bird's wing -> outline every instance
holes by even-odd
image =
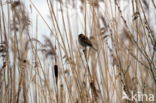
[[[85,36],[82,38],[85,43],[89,46],[92,46],[92,44],[90,40]]]

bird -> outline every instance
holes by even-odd
[[[153,46],[154,51],[156,51],[156,40]]]
[[[93,48],[96,52],[97,50],[97,49],[93,47],[93,45],[91,41],[90,39],[89,41],[89,38],[83,34],[79,34],[78,39],[79,42],[81,46],[85,47],[86,49],[87,46]]]

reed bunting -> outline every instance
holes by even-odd
[[[79,34],[78,39],[79,43],[84,47],[86,48],[88,46],[92,48],[96,51],[98,50],[94,48],[92,44],[91,40],[89,40],[89,38],[83,34]]]

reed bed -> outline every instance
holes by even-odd
[[[47,0],[41,1],[46,4],[49,19],[45,18],[41,11],[45,8],[39,6],[32,0],[21,0],[17,1],[11,0],[1,0],[0,3],[0,103],[156,103],[156,42],[155,18],[156,12],[156,2],[153,0]],[[96,51],[91,48],[82,48],[78,41],[78,34],[82,33],[89,37],[97,51]],[[43,26],[44,24],[48,34],[41,36],[40,32]],[[135,99],[133,98],[133,94],[137,94]],[[35,17],[32,12],[37,12]],[[139,94],[143,97],[140,100]],[[126,95],[128,99],[122,97]]]

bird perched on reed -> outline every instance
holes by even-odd
[[[79,34],[78,39],[78,40],[80,44],[81,45],[86,48],[88,46],[92,48],[96,51],[97,51],[97,49],[93,47],[93,45],[91,41],[90,39],[89,41],[89,38],[83,34]]]
[[[156,40],[153,46],[154,51],[156,51]]]

